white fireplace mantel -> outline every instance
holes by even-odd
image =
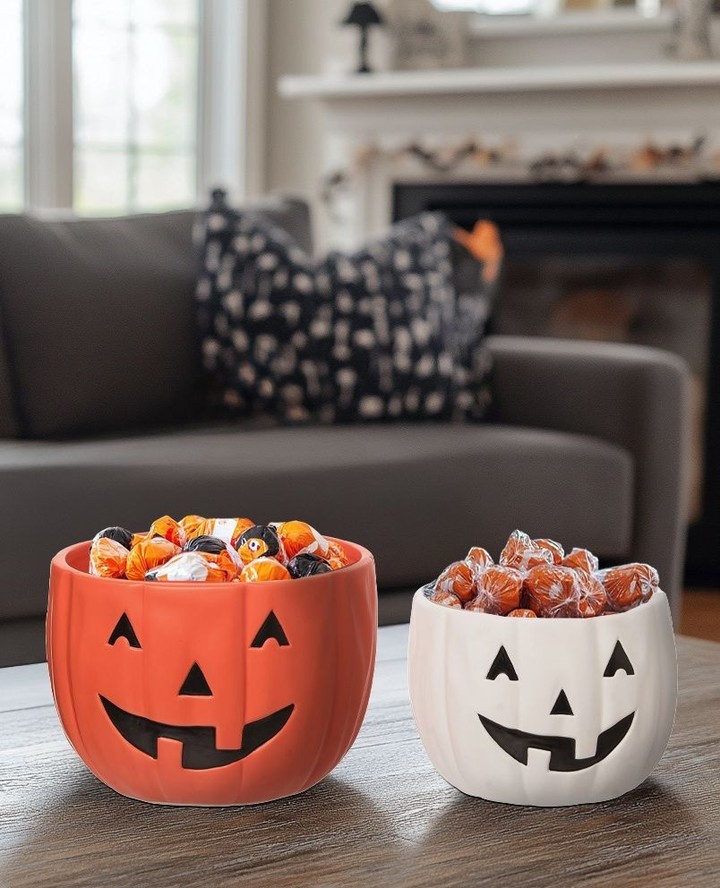
[[[283,77],[278,84],[279,93],[288,100],[317,102],[323,109],[325,170],[352,169],[357,150],[375,143],[390,149],[410,139],[436,144],[451,144],[470,137],[489,147],[512,143],[522,155],[652,143],[662,145],[689,144],[696,137],[705,136],[707,150],[720,159],[720,61],[687,62],[664,60],[658,61],[472,68],[457,70],[393,72],[358,75],[327,74]],[[335,223],[332,240],[347,247],[388,224],[392,215],[391,194],[393,182],[439,178],[449,181],[487,175],[487,171],[463,169],[456,174],[441,174],[379,157],[363,174],[355,189],[354,208],[345,207],[346,223]]]
[[[720,86],[720,61],[689,62],[666,61],[655,63],[631,63],[620,65],[545,66],[501,68],[474,68],[453,70],[388,72],[365,75],[321,75],[285,76],[279,80],[279,93],[286,98],[307,98],[328,101],[426,96],[465,97],[470,94],[513,93],[548,91],[580,91],[612,89],[657,89],[691,86]],[[714,111],[720,115],[720,107]]]

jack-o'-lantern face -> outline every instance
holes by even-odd
[[[360,725],[366,707],[374,661],[376,618],[376,595],[372,557],[355,547],[355,562],[348,569],[307,579],[259,583],[148,583],[90,577],[82,571],[88,548],[72,547],[53,561],[47,636],[50,671],[57,706],[67,736],[93,773],[126,796],[177,804],[236,804],[263,801],[301,791],[324,777],[346,752]]]
[[[443,607],[419,594],[414,599],[409,654],[410,693],[417,727],[432,763],[446,780],[466,793],[492,800],[537,805],[561,805],[603,800],[617,796],[640,784],[655,766],[668,741],[674,714],[677,683],[675,652],[668,606],[664,593],[658,591],[649,602],[625,613],[586,619],[517,620]]]
[[[576,741],[573,737],[528,732],[501,724],[479,713],[480,721],[490,737],[509,755],[524,766],[528,766],[528,756],[531,749],[544,750],[550,753],[547,770],[567,772],[584,770],[597,764],[613,752],[626,736],[633,722],[635,714],[633,710],[597,734],[595,753],[584,757],[576,756]],[[519,682],[519,677],[503,645],[501,646],[489,669],[486,680],[494,681],[504,675],[508,681]],[[603,678],[614,678],[620,669],[627,676],[634,676],[634,670],[619,640],[617,641],[603,674]],[[565,690],[561,688],[549,711],[550,715],[574,717],[574,711]]]
[[[174,740],[182,744],[182,767],[186,769],[207,769],[221,767],[241,760],[272,739],[286,725],[296,705],[290,703],[258,719],[248,722],[243,727],[240,747],[236,749],[217,749],[215,727],[162,723],[123,709],[101,694],[100,699],[109,719],[123,738],[135,748],[154,758],[158,759],[158,743],[161,738]],[[290,645],[276,614],[271,610],[251,642],[250,648],[262,648],[272,640],[281,647]],[[199,664],[194,661],[178,691],[178,696],[195,697],[213,697],[213,692]],[[130,649],[141,650],[142,646],[127,614],[123,613],[108,639],[108,645],[115,645],[123,638]]]

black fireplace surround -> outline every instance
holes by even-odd
[[[705,331],[707,344],[703,471],[698,509],[689,527],[686,579],[687,583],[717,583],[720,579],[720,463],[714,459],[720,448],[720,182],[709,181],[687,184],[491,183],[399,183],[394,186],[393,213],[395,221],[425,210],[442,210],[457,224],[470,229],[478,218],[489,218],[500,227],[506,251],[506,266],[550,256],[637,258],[638,263],[673,258],[699,260],[709,274],[709,330]],[[498,303],[503,301],[502,284]]]

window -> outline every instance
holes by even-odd
[[[0,212],[17,210],[22,207],[24,194],[23,129],[23,0],[0,0]]]
[[[264,52],[265,5],[244,0],[0,0],[0,212],[21,210],[72,209],[81,214],[106,215],[192,206],[213,187],[223,186],[238,200],[262,188],[261,108],[262,80],[257,74]]]
[[[196,155],[199,7],[197,0],[73,0],[74,135],[74,206],[80,213],[108,213],[169,208],[193,204],[196,192]]]

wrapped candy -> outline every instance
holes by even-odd
[[[129,549],[111,537],[97,535],[90,546],[89,567],[89,573],[95,576],[119,579],[125,577]]]
[[[185,531],[181,525],[170,516],[166,515],[153,521],[146,538],[151,538],[157,536],[169,540],[181,548],[187,540]]]
[[[148,571],[160,566],[182,551],[180,547],[169,540],[159,537],[149,537],[134,545],[127,558],[126,571],[127,578],[131,580],[143,580]]]
[[[483,548],[475,546],[469,550],[464,560],[479,569],[491,566],[494,563],[492,558],[488,552]]]
[[[462,608],[463,605],[459,598],[451,592],[443,591],[434,591],[431,596],[431,600],[442,605],[455,608]]]
[[[144,578],[149,581],[166,582],[226,582],[227,578],[224,571],[207,556],[200,552],[181,552],[160,566],[147,571]]]
[[[595,573],[598,569],[599,563],[597,558],[593,553],[586,549],[580,548],[573,548],[571,552],[562,560],[562,565],[590,573]]]
[[[289,560],[300,554],[309,553],[327,557],[329,549],[329,542],[317,531],[310,525],[305,522],[297,520],[280,523],[277,528],[277,533],[286,557]]]
[[[617,611],[627,610],[649,599],[660,584],[657,570],[649,565],[641,563],[632,563],[606,569],[597,573],[596,577],[602,584],[606,593],[608,608]]]
[[[111,539],[118,543],[128,550],[132,547],[134,534],[130,531],[124,528],[117,526],[110,526],[98,532],[93,539],[93,543],[103,538]]]
[[[193,536],[205,535],[217,537],[236,547],[241,536],[245,531],[255,526],[255,522],[247,518],[210,518],[203,521],[194,531]]]
[[[580,578],[575,570],[565,565],[536,565],[527,575],[524,582],[523,593],[525,605],[542,617],[579,617],[578,604],[581,594]]]
[[[577,603],[578,613],[579,617],[592,617],[600,615],[604,610],[607,604],[607,595],[601,582],[593,575],[584,571],[577,570],[579,580],[580,590],[580,596]]]
[[[504,615],[520,607],[523,584],[523,576],[519,570],[501,565],[492,565],[479,573],[476,584],[476,596],[466,605],[466,609],[494,614]]]
[[[328,540],[328,551],[326,556],[324,556],[333,570],[337,570],[348,565],[350,560],[345,551],[340,544],[332,540]]]
[[[266,525],[255,525],[242,533],[238,541],[237,550],[244,565],[248,564],[257,558],[262,557],[274,558],[280,555],[281,545],[277,532],[273,527]]]
[[[565,555],[563,548],[560,544],[553,540],[540,538],[533,540],[535,545],[550,552],[552,556],[554,564],[559,564],[563,562]]]
[[[332,566],[321,556],[310,553],[302,553],[289,560],[287,564],[287,569],[292,578],[296,579],[333,571]]]
[[[184,547],[184,552],[202,552],[208,560],[212,561],[224,574],[227,581],[234,579],[243,567],[242,562],[239,555],[230,545],[220,538],[206,535],[201,535],[189,540]]]
[[[187,515],[181,519],[179,523],[185,533],[187,541],[201,533],[201,529],[208,519],[198,515]]]
[[[507,614],[508,617],[519,618],[537,618],[537,614],[533,610],[526,608],[516,608]]]
[[[515,568],[520,570],[527,571],[538,565],[547,564],[552,564],[554,560],[552,551],[537,544],[525,533],[519,530],[514,530],[510,536],[501,554],[499,562],[502,566]]]
[[[453,594],[464,604],[472,600],[477,594],[478,571],[464,560],[450,564],[440,575],[436,581],[434,588],[437,593],[444,592]]]
[[[285,580],[292,579],[291,575],[285,566],[272,557],[261,556],[256,558],[251,562],[245,565],[241,573],[239,578],[241,582],[256,582]]]

